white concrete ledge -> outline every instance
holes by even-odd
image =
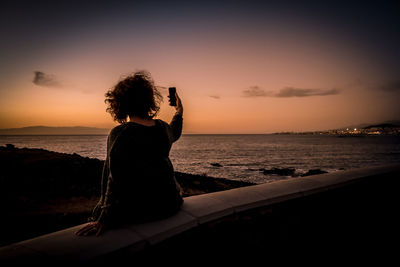
[[[183,211],[180,211],[175,215],[169,218],[147,223],[141,224],[135,224],[126,228],[131,231],[139,234],[145,240],[151,244],[155,244],[168,238],[172,236],[185,231],[196,226],[197,224],[197,218]]]
[[[74,233],[81,225],[45,235],[0,248],[0,262],[48,262],[61,260],[66,261],[88,261],[121,250],[139,251],[150,245],[155,244],[199,225],[226,217],[232,214],[289,200],[330,190],[360,181],[364,179],[378,177],[387,174],[400,174],[400,164],[386,166],[365,168],[304,177],[293,178],[281,181],[245,187],[224,191],[194,196],[185,198],[182,208],[177,214],[169,218],[154,222],[143,224],[130,225],[124,228],[108,230],[102,236],[78,237]]]

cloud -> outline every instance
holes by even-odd
[[[290,87],[286,87],[279,90],[279,92],[275,93],[271,91],[266,91],[258,86],[252,86],[248,89],[243,91],[243,96],[248,97],[277,97],[281,98],[296,97],[304,97],[319,96],[336,95],[340,93],[339,89],[334,88],[329,90],[323,89],[307,89]]]
[[[209,97],[216,99],[219,99],[222,98],[218,95],[209,95]]]
[[[288,87],[286,87],[281,89],[278,93],[273,96],[278,97],[301,97],[320,96],[335,95],[339,94],[339,90],[335,88],[329,90],[319,89],[307,89]]]
[[[45,72],[38,71],[34,71],[34,77],[33,82],[35,85],[47,87],[62,87],[61,83],[58,81],[54,75],[43,73]]]
[[[243,91],[243,96],[246,97],[263,97],[272,96],[272,93],[270,91],[266,91],[258,86],[252,86],[248,89]]]

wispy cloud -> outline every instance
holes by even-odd
[[[39,71],[34,71],[34,75],[33,82],[35,85],[47,87],[55,87],[59,88],[63,86],[61,84],[54,75],[43,73],[45,72]]]
[[[250,88],[243,91],[243,97],[277,97],[281,98],[298,97],[324,96],[333,95],[337,95],[341,91],[335,88],[331,89],[307,89],[301,88],[287,87],[280,89],[279,92],[266,91],[258,86],[251,86]]]
[[[216,99],[219,99],[222,98],[218,95],[209,95],[209,97]]]
[[[273,96],[278,97],[302,97],[319,96],[336,95],[340,93],[340,91],[339,90],[335,88],[326,90],[327,89],[306,89],[300,88],[286,87],[281,89],[278,93]]]
[[[243,91],[243,96],[246,97],[263,97],[272,96],[272,92],[270,91],[266,91],[258,86],[250,86],[249,89]]]

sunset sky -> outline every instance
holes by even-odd
[[[157,85],[163,87],[176,86],[184,106],[184,133],[267,133],[283,131],[303,131],[332,129],[360,123],[373,123],[400,119],[400,8],[391,1],[365,2],[361,1],[232,1],[2,1],[0,12],[0,129],[39,125],[54,126],[87,126],[110,128],[117,125],[105,110],[104,93],[124,75],[143,69],[151,73]],[[169,121],[174,111],[168,104],[165,90],[161,90],[165,97],[159,118]]]

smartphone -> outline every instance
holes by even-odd
[[[178,105],[176,103],[176,87],[169,87],[169,94],[170,102],[170,106],[174,106]]]

